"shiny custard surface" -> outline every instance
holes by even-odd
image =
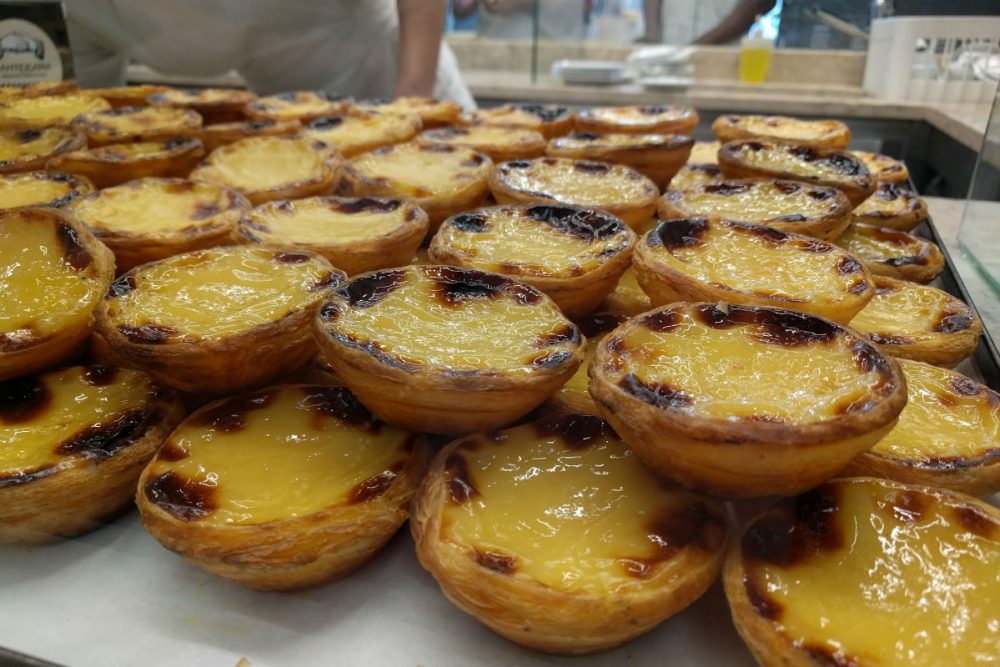
[[[314,117],[324,115],[332,115],[340,112],[348,105],[344,99],[338,99],[312,91],[298,91],[262,97],[248,105],[249,109],[257,115],[280,120],[288,120],[303,117]]]
[[[212,152],[204,163],[192,172],[191,178],[197,179],[201,178],[246,191],[262,191],[302,182],[320,180],[329,175],[330,167],[326,162],[331,156],[329,149],[322,142],[306,139],[263,136],[244,139]]]
[[[59,206],[64,198],[68,200],[79,194],[89,192],[91,188],[78,181],[64,177],[60,178],[45,172],[32,172],[0,177],[0,209],[30,206]]]
[[[322,286],[331,276],[328,263],[313,255],[248,246],[219,248],[178,255],[138,268],[115,282],[109,295],[112,319],[115,325],[133,330],[151,326],[172,328],[179,335],[210,339],[218,339],[245,332],[255,327],[275,322],[293,311],[310,307],[327,295]]]
[[[364,177],[378,181],[383,180],[393,192],[410,197],[437,197],[460,193],[475,183],[486,179],[492,168],[492,162],[481,154],[466,148],[455,146],[421,146],[411,142],[375,150],[352,159],[351,163]]]
[[[928,261],[920,259],[935,253],[936,246],[931,242],[904,232],[860,223],[853,223],[836,239],[835,243],[857,257],[867,262],[876,262],[889,264],[896,266],[907,264],[924,264]]]
[[[909,177],[908,169],[904,163],[888,156],[871,152],[859,151],[849,151],[851,155],[863,162],[868,170],[876,179],[897,182],[906,182]]]
[[[972,313],[965,304],[942,290],[904,281],[890,281],[879,277],[875,296],[850,322],[851,327],[871,336],[877,342],[890,343],[901,335],[922,338],[933,333],[945,334],[970,328],[973,321]]]
[[[579,332],[552,302],[532,288],[495,274],[443,266],[412,266],[366,274],[355,279],[335,292],[333,301],[320,310],[329,334],[342,344],[362,350],[391,365],[410,369],[425,368],[455,372],[492,371],[514,375],[534,374],[545,368],[557,367],[570,358],[581,343]]]
[[[694,143],[690,156],[688,160],[688,164],[718,164],[718,151],[722,144],[718,141],[707,142],[699,141]]]
[[[839,125],[831,126],[830,121],[810,121],[780,116],[761,116],[750,115],[736,117],[734,125],[751,134],[778,139],[806,141],[822,139],[830,135],[832,130]]]
[[[42,338],[57,331],[68,323],[87,316],[101,298],[106,284],[97,279],[90,256],[83,248],[75,231],[51,221],[10,217],[0,220],[0,284],[3,296],[0,300],[0,332],[10,337],[21,329],[33,339]]]
[[[0,131],[0,164],[47,156],[74,139],[78,134],[68,128],[56,127],[33,129]]]
[[[498,573],[527,578],[556,591],[604,596],[630,588],[650,578],[677,572],[683,557],[698,557],[697,551],[713,556],[724,544],[725,520],[720,506],[694,495],[669,489],[655,478],[598,417],[580,415],[544,420],[500,431],[495,439],[482,435],[469,436],[447,459],[445,475],[449,491],[442,513],[440,538],[466,552],[480,566]],[[684,525],[690,532],[671,529]]]
[[[542,127],[546,124],[564,119],[568,112],[564,107],[537,105],[525,105],[529,108],[508,105],[476,111],[473,117],[474,121],[486,124],[537,129]],[[534,112],[536,107],[539,113]]]
[[[69,159],[105,162],[118,162],[132,159],[163,158],[176,154],[182,154],[201,146],[201,143],[188,140],[172,140],[168,142],[141,142],[114,144],[70,152],[65,157]]]
[[[200,117],[192,111],[169,107],[154,107],[128,107],[87,113],[74,120],[74,125],[79,125],[82,130],[100,139],[110,139],[116,137],[127,137],[131,135],[154,131],[166,132],[188,130],[202,125]]]
[[[209,104],[221,104],[226,103],[236,105],[244,105],[253,101],[256,97],[251,91],[227,88],[208,88],[182,89],[168,88],[167,90],[150,95],[147,99],[154,104],[166,104],[179,106]]]
[[[791,236],[766,227],[702,219],[664,221],[643,240],[655,260],[700,282],[728,287],[734,290],[796,303],[817,302],[839,302],[871,293],[872,287],[863,277],[860,263],[846,252],[830,244],[810,238]]]
[[[1000,652],[997,611],[1000,607],[1000,516],[996,509],[960,494],[950,494],[873,479],[864,478],[828,483],[764,515],[749,530],[741,543],[748,587],[756,612],[770,620],[787,640],[822,660],[822,664],[927,667],[994,664]],[[783,535],[782,539],[768,542],[768,535]]]
[[[351,156],[381,146],[409,139],[415,135],[420,126],[419,120],[413,116],[373,111],[355,111],[349,114],[318,119],[307,126],[303,134],[329,144],[346,156]]]
[[[663,105],[665,106],[634,106],[612,107],[596,107],[583,112],[584,117],[598,121],[636,128],[643,127],[655,127],[661,124],[686,120],[692,115],[692,110],[688,107]]]
[[[656,196],[658,191],[652,183],[627,167],[617,164],[548,157],[531,160],[519,160],[503,163],[499,168],[499,179],[509,188],[528,194],[535,194],[566,203],[599,206],[622,206]]]
[[[875,192],[852,211],[852,215],[862,217],[889,217],[914,212],[920,207],[919,196],[908,189],[892,183],[881,183]]]
[[[122,185],[103,189],[96,196],[82,200],[73,207],[74,214],[87,225],[98,231],[131,235],[152,234],[183,234],[210,223],[214,216],[233,208],[235,200],[233,193],[209,182],[151,178],[132,181]]]
[[[832,191],[781,180],[765,180],[761,181],[727,181],[707,184],[694,189],[668,195],[669,201],[673,206],[690,214],[724,218],[747,222],[770,221],[784,221],[791,222],[820,218],[835,212],[840,200]]]
[[[615,218],[594,210],[542,205],[525,207],[499,207],[464,213],[450,219],[438,234],[439,240],[453,251],[464,257],[478,269],[506,273],[513,268],[515,273],[536,276],[570,277],[591,272],[606,264],[610,258],[627,249],[631,237],[626,226]]]
[[[409,209],[400,201],[388,199],[371,200],[372,206],[352,208],[349,203],[339,207],[336,200],[318,197],[282,202],[270,202],[256,208],[242,224],[255,237],[265,242],[274,243],[289,241],[309,244],[344,243],[382,237],[399,229],[405,224],[404,216]]]
[[[155,390],[148,376],[135,370],[74,366],[43,374],[12,379],[0,383],[0,487],[43,476],[75,458],[100,459],[108,458],[144,434],[145,429],[157,420],[151,405]]]
[[[148,499],[180,520],[219,526],[257,525],[308,516],[332,507],[366,502],[385,492],[408,462],[411,434],[377,422],[346,388],[311,386],[274,387],[210,404],[189,417],[170,436],[144,476],[142,490]]]
[[[873,453],[913,463],[919,466],[947,468],[961,463],[1000,455],[1000,395],[959,373],[919,362],[899,358],[907,383],[908,401],[892,431],[874,446]]]
[[[615,133],[595,133],[583,132],[553,139],[550,145],[553,149],[572,151],[585,150],[591,148],[667,148],[682,149],[688,141],[678,138],[678,135],[665,134]]]
[[[82,93],[70,93],[63,95],[44,96],[12,99],[0,106],[0,126],[5,122],[33,123],[39,126],[50,125],[67,125],[76,117],[84,113],[109,109],[109,102],[99,97]]]
[[[623,335],[606,338],[603,344],[613,351],[605,364],[608,377],[627,393],[658,408],[696,417],[725,420],[779,421],[803,424],[822,422],[854,411],[867,411],[875,405],[881,392],[894,388],[896,380],[889,372],[887,362],[870,346],[826,320],[789,311],[728,305],[698,304],[671,307],[643,317]]]
[[[719,167],[715,164],[696,164],[689,159],[689,163],[683,166],[672,179],[669,184],[668,190],[693,190],[703,185],[724,180]]]
[[[776,173],[788,173],[812,179],[835,182],[851,182],[867,171],[861,162],[846,158],[841,154],[833,154],[837,157],[832,161],[827,158],[814,159],[815,152],[808,148],[769,143],[745,142],[739,146],[737,153],[744,163],[751,167],[770,171]],[[842,163],[848,171],[841,169]]]
[[[493,148],[544,147],[545,139],[541,134],[531,129],[483,124],[474,124],[460,127],[451,127],[429,130],[421,134],[417,140],[424,143],[457,145],[486,152]]]

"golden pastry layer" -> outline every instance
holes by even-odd
[[[123,86],[87,89],[88,93],[105,99],[113,108],[137,106],[146,106],[148,97],[155,93],[161,93],[167,91],[169,86],[148,84],[144,85]]]
[[[588,368],[593,359],[598,345],[605,336],[627,319],[627,316],[610,312],[600,312],[586,315],[575,320],[586,340],[584,359],[573,376],[548,399],[543,407],[549,412],[560,414],[576,414],[601,415],[589,393],[588,385],[589,381]]]
[[[597,107],[582,111],[576,114],[575,125],[577,130],[593,132],[608,132],[678,134],[690,135],[698,124],[699,118],[697,113],[693,108],[676,105],[642,105],[638,106],[608,107]]]
[[[688,190],[706,184],[725,180],[717,164],[701,163],[692,163],[689,158],[689,163],[681,167],[665,188],[667,190]]]
[[[335,165],[339,162],[337,153],[326,144],[318,140],[295,136],[263,136],[244,139],[217,149],[210,154],[203,164],[191,172],[190,178],[206,180],[237,190],[254,204],[281,199],[289,199],[329,193],[333,181]]]
[[[578,330],[543,293],[530,286],[496,274],[448,266],[409,266],[360,275],[335,292],[316,319],[316,334],[324,357],[365,405],[380,418],[415,430],[457,434],[502,426],[528,413],[571,376],[582,358],[582,341]]]
[[[192,181],[180,179],[146,178],[107,188],[75,202],[71,208],[71,214],[90,228],[97,237],[115,253],[117,271],[121,273],[141,264],[186,252],[227,244],[241,215],[250,208],[249,202],[236,192],[205,181]]]
[[[289,590],[315,585],[353,570],[374,556],[406,520],[409,501],[426,464],[426,445],[408,433],[379,423],[345,388],[298,385],[270,388],[212,403],[196,411],[173,432],[141,477],[137,499],[145,527],[166,547],[206,570],[256,589]]]
[[[996,625],[996,602],[1000,595],[996,564],[1000,558],[1000,513],[996,508],[959,493],[868,478],[834,480],[799,497],[782,501],[756,519],[729,550],[724,570],[724,583],[736,627],[759,663],[765,667],[810,667],[816,665],[911,665],[915,667],[986,664],[1000,651]]]
[[[849,329],[815,316],[781,309],[733,305],[680,303],[654,310],[625,323],[601,342],[590,368],[590,391],[600,411],[630,446],[657,474],[725,498],[799,493],[832,476],[890,431],[906,401],[906,386],[897,364]]]
[[[880,182],[888,182],[906,184],[909,180],[909,172],[904,162],[888,156],[872,152],[858,151],[850,151],[851,155],[862,161],[871,174]]]
[[[185,177],[205,154],[204,145],[197,139],[176,138],[165,141],[115,144],[94,148],[77,150],[60,155],[49,161],[48,167],[84,176],[100,188],[106,188],[139,178],[154,177]]]
[[[11,209],[0,214],[0,275],[3,287],[3,297],[0,301],[0,380],[43,370],[72,355],[89,335],[93,324],[92,312],[114,276],[114,256],[81,225],[68,219],[54,209]]]
[[[98,329],[115,351],[169,385],[191,393],[224,394],[263,384],[294,371],[316,353],[308,326],[318,306],[345,277],[320,256],[304,251],[242,246],[230,246],[186,253],[136,267],[116,280],[97,309]]]
[[[966,303],[939,289],[877,275],[875,296],[851,322],[852,327],[865,335],[887,354],[943,366],[953,366],[971,354],[977,345],[982,328],[981,319]]]
[[[621,165],[564,158],[547,157],[530,160],[515,160],[498,165],[490,176],[489,186],[498,203],[546,203],[557,202],[574,206],[598,208],[618,217],[634,229],[647,222],[654,210],[659,192],[654,183],[633,169]]]
[[[428,229],[428,220],[425,212],[414,204],[395,199],[367,198],[315,197],[293,201],[276,201],[259,206],[241,219],[234,237],[238,242],[307,249],[323,255],[334,265],[350,275],[383,268],[405,265],[414,256]]]
[[[567,317],[576,317],[594,309],[614,287],[621,275],[630,264],[635,235],[621,220],[595,209],[535,204],[486,208],[454,216],[443,223],[432,241],[429,250],[430,259],[437,263],[489,271],[520,279],[548,294]]]
[[[722,504],[668,488],[642,466],[599,417],[574,415],[533,422],[490,435],[478,434],[452,443],[437,456],[416,498],[412,527],[421,564],[433,574],[448,598],[503,637],[525,646],[547,652],[581,654],[612,647],[642,634],[697,599],[717,576],[726,542],[727,519]]]
[[[458,104],[449,100],[442,100],[426,97],[398,97],[393,100],[372,100],[355,106],[360,109],[407,116],[414,115],[419,117],[422,127],[426,129],[456,124],[462,111]]]
[[[203,126],[193,134],[204,143],[207,152],[211,152],[220,147],[248,138],[270,136],[288,136],[297,134],[303,127],[298,120],[287,120],[277,121],[269,119],[227,122]]]
[[[74,80],[54,80],[50,81],[42,81],[26,85],[8,85],[0,86],[0,100],[60,95],[79,92],[79,84]],[[92,91],[87,91],[92,94]]]
[[[244,119],[244,110],[246,105],[256,100],[256,95],[246,90],[219,88],[201,88],[199,89],[169,89],[149,95],[146,100],[150,105],[180,107],[193,109],[201,115],[205,124],[236,121]]]
[[[192,136],[202,123],[201,116],[189,109],[169,107],[152,107],[130,106],[85,113],[75,118],[71,125],[82,131],[87,137],[89,146],[94,147],[117,143],[126,143],[136,141],[156,141],[165,140],[180,136]]]
[[[470,115],[464,122],[474,124],[482,124],[524,128],[540,132],[547,139],[563,135],[569,132],[573,125],[573,115],[567,107],[556,105],[534,104],[509,104],[487,109],[482,109]]]
[[[20,129],[41,128],[49,126],[67,126],[77,117],[84,113],[109,109],[110,105],[100,97],[84,92],[72,92],[62,95],[45,95],[10,99],[0,102],[0,129]]]
[[[246,116],[252,119],[269,119],[278,121],[297,120],[304,122],[318,118],[338,114],[346,110],[350,101],[340,96],[332,95],[324,91],[293,91],[262,97],[248,104],[245,108]]]
[[[0,382],[0,542],[35,542],[74,535],[97,527],[131,504],[139,474],[166,436],[183,415],[183,408],[174,396],[155,385],[148,376],[137,371],[96,366],[74,366],[39,375],[30,375]]]
[[[82,133],[67,127],[47,127],[43,128],[18,130],[0,130],[0,173],[27,171],[44,168],[50,159],[67,152],[77,150],[86,146],[86,139]]]
[[[852,134],[846,124],[835,120],[818,120],[808,121],[782,116],[724,115],[717,118],[712,125],[712,130],[722,143],[749,139],[777,141],[826,148],[845,149],[850,142]]]
[[[417,139],[418,143],[462,146],[485,154],[495,162],[517,159],[531,158],[540,156],[545,152],[546,140],[539,132],[529,129],[483,124],[471,124],[466,126],[455,126],[429,130],[420,134]]]
[[[939,248],[932,242],[901,231],[855,222],[850,225],[845,232],[836,238],[835,243],[854,255],[865,264],[873,274],[921,283],[928,283],[939,275],[944,267],[944,258]]]
[[[907,381],[908,401],[895,427],[869,451],[862,454],[852,463],[849,474],[884,477],[907,483],[926,484],[981,496],[988,496],[1000,490],[1000,395],[988,388],[959,373],[919,362],[901,359],[900,364]]]
[[[648,177],[659,186],[666,186],[688,159],[694,141],[685,135],[658,134],[578,132],[568,136],[556,138],[550,141],[545,153],[551,156],[603,161],[624,164],[633,168]]]
[[[415,114],[408,114],[354,109],[350,113],[317,119],[307,125],[304,134],[322,141],[337,149],[344,157],[349,158],[374,150],[380,147],[407,141],[413,138],[421,128],[420,117]]]
[[[874,280],[862,264],[850,254],[828,243],[804,236],[784,233],[773,228],[721,220],[689,218],[663,221],[641,239],[636,249],[634,265],[640,284],[654,305],[664,305],[678,301],[727,301],[731,303],[780,307],[821,316],[843,324],[849,322],[874,296]]]
[[[720,148],[718,156],[720,168],[727,178],[774,178],[798,180],[839,189],[847,196],[853,206],[857,206],[874,192],[877,183],[862,162],[845,151],[773,142],[751,141],[735,141],[724,145]]]
[[[845,196],[835,188],[813,185],[803,182],[775,179],[771,180],[754,180],[724,181],[704,184],[684,190],[670,190],[659,199],[658,212],[662,219],[701,217],[764,225],[786,232],[796,233],[827,239],[837,236],[848,224],[851,205]]]
[[[851,214],[852,221],[905,231],[910,231],[929,216],[924,200],[905,186],[889,182],[881,182],[874,193],[854,209]]]
[[[93,191],[94,187],[87,179],[70,174],[55,172],[35,171],[0,176],[0,210],[14,208],[38,206],[59,208],[68,205],[77,199]]]
[[[408,200],[421,207],[428,214],[431,232],[435,230],[446,217],[480,205],[488,194],[487,179],[494,166],[489,158],[482,154],[462,147],[441,145],[423,145],[412,142],[379,148],[359,156],[342,165],[337,174],[336,194],[346,196],[380,196]]]

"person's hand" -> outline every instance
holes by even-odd
[[[483,7],[488,12],[496,14],[510,14],[519,11],[532,8],[532,0],[482,0]]]

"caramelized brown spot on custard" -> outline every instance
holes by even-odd
[[[802,185],[796,182],[781,180],[775,180],[773,183],[774,187],[785,194],[792,194],[799,191],[802,187]]]
[[[55,446],[55,453],[62,455],[74,455],[93,460],[105,460],[110,458],[144,436],[156,416],[151,410],[124,413],[108,423],[91,425]]]
[[[525,213],[532,219],[546,224],[555,230],[587,241],[607,238],[624,232],[624,223],[614,217],[596,210],[552,205],[535,205],[526,209]]]
[[[724,518],[711,510],[705,503],[699,500],[692,500],[684,504],[662,513],[651,521],[648,527],[647,538],[653,546],[653,554],[649,556],[624,558],[619,561],[624,567],[627,573],[635,578],[644,579],[652,575],[657,564],[669,559],[684,549],[691,548],[707,553],[717,549],[725,538],[726,522]]]
[[[526,160],[513,160],[505,163],[501,166],[502,170],[517,169],[524,169],[529,168],[533,165],[530,161]],[[554,162],[550,162],[550,164]]]
[[[138,344],[161,344],[166,342],[171,338],[177,335],[179,332],[176,328],[165,325],[146,324],[135,327],[119,326],[118,329],[121,334],[127,338],[130,342]]]
[[[788,566],[804,562],[814,555],[838,549],[843,545],[844,538],[836,522],[836,516],[839,509],[839,491],[834,485],[825,484],[797,497],[782,501],[753,524],[742,537],[740,545],[744,560],[749,563],[768,563],[780,566]]]
[[[288,264],[295,264],[307,262],[311,257],[309,254],[289,251],[280,251],[275,253],[274,258],[277,262]]]
[[[308,390],[300,404],[304,408],[335,419],[356,427],[366,426],[371,427],[377,424],[377,420],[347,387],[325,387]]]
[[[77,231],[68,224],[63,223],[58,225],[56,230],[58,239],[63,247],[63,258],[70,266],[79,271],[84,269],[92,263],[93,259],[90,253],[84,246]]]
[[[862,271],[862,266],[857,260],[852,257],[844,255],[837,263],[837,272],[841,275],[848,275]]]
[[[445,460],[444,475],[450,501],[455,504],[460,504],[480,495],[472,483],[466,459],[459,454],[454,452]]]
[[[744,574],[743,581],[744,588],[752,608],[757,615],[769,620],[775,621],[781,618],[784,610],[782,605],[759,586],[755,579],[747,574]]]
[[[392,468],[381,472],[370,477],[354,486],[347,494],[348,502],[352,504],[358,504],[370,501],[384,494],[392,485],[396,479],[401,468],[399,465]]]
[[[771,243],[777,245],[789,242],[791,239],[790,235],[777,229],[762,225],[758,225],[734,221],[722,221],[723,225],[733,230],[762,238]],[[827,251],[833,248],[827,245]]]
[[[949,388],[956,394],[962,396],[975,396],[981,393],[983,389],[978,383],[966,377],[960,376],[951,376],[948,381]]]
[[[884,260],[882,260],[882,263],[890,266],[897,267],[908,265],[926,265],[928,260],[925,256],[919,255],[911,255],[909,256],[895,257]]]
[[[869,333],[868,338],[874,343],[882,345],[901,345],[914,344],[914,340],[906,337],[892,334],[882,333]]]
[[[174,442],[169,440],[162,445],[157,453],[157,459],[168,462],[178,462],[188,457],[189,453]]]
[[[136,284],[134,275],[129,273],[119,277],[111,283],[108,292],[108,296],[113,298],[122,296],[136,289]]]
[[[709,183],[702,186],[703,192],[718,194],[724,196],[728,196],[746,192],[752,188],[752,184],[747,183],[729,182],[721,182],[717,183]]]
[[[558,367],[572,357],[571,353],[567,351],[545,353],[532,359],[532,365],[537,368],[549,369]]]
[[[489,227],[488,219],[486,215],[482,213],[461,213],[449,219],[446,224],[464,232],[479,233],[486,231]]]
[[[585,336],[589,338],[601,335],[609,332],[618,326],[626,319],[624,316],[611,313],[598,313],[581,317],[576,322],[579,329]]]
[[[611,166],[603,163],[586,161],[576,161],[573,166],[574,170],[586,173],[603,174],[611,170]]]
[[[338,201],[334,205],[336,209],[342,212],[351,214],[366,211],[388,213],[395,211],[402,205],[402,201],[394,199],[362,197]]]
[[[699,246],[703,244],[702,238],[708,230],[709,222],[703,218],[684,219],[672,220],[660,222],[654,230],[649,234],[648,238],[651,245],[656,244],[668,249]]]
[[[568,108],[564,106],[533,104],[514,105],[516,108],[526,112],[531,113],[539,117],[543,122],[552,122],[564,116],[568,113]]]
[[[17,135],[19,143],[29,143],[38,139],[42,135],[42,131],[39,129],[26,129],[18,132]]]
[[[205,517],[217,508],[215,486],[184,478],[175,472],[166,472],[145,483],[144,492],[148,500],[181,521],[193,521]]]
[[[486,159],[484,155],[477,153],[473,155],[460,163],[460,166],[469,167],[478,167],[484,163]]]
[[[932,331],[943,333],[953,333],[968,329],[972,326],[973,318],[971,313],[967,311],[949,314],[947,311],[943,311]]]
[[[669,333],[675,330],[680,324],[680,314],[676,309],[670,309],[653,313],[642,318],[639,322],[643,326],[652,331],[664,333]]]
[[[512,286],[512,281],[504,277],[494,274],[445,266],[428,268],[425,273],[435,284],[433,292],[437,298],[447,305],[452,306],[458,306],[463,302],[470,299],[499,299],[507,287]]]
[[[531,422],[533,429],[539,438],[558,437],[563,444],[570,449],[577,450],[584,449],[596,443],[599,438],[615,437],[610,427],[602,418],[591,415],[560,415]]]
[[[975,505],[955,505],[952,509],[953,516],[965,530],[985,539],[994,539],[1000,532],[1000,522]]]
[[[404,283],[406,279],[406,272],[400,269],[390,269],[369,274],[353,280],[338,291],[342,296],[346,297],[351,307],[363,308],[371,306],[377,303]]]
[[[91,386],[107,386],[114,382],[117,376],[117,369],[100,365],[94,365],[84,368],[82,375],[84,382]]]
[[[192,423],[199,426],[212,428],[216,430],[228,433],[239,431],[245,427],[248,413],[268,406],[274,400],[274,393],[269,391],[259,391],[248,395],[226,399],[220,403],[205,410],[192,419]]]
[[[806,314],[784,310],[769,310],[728,304],[724,309],[715,304],[702,304],[693,309],[695,317],[704,324],[716,328],[727,328],[741,324],[754,324],[758,329],[750,334],[756,340],[763,343],[792,347],[821,343],[829,343],[844,332],[834,323]]]
[[[903,523],[912,523],[921,520],[924,516],[928,508],[929,503],[926,494],[905,490],[898,492],[892,502],[892,513],[897,520]]]
[[[516,570],[517,564],[517,558],[513,555],[500,552],[496,550],[487,550],[474,548],[472,555],[474,561],[479,565],[487,569],[500,574],[511,574]]]
[[[871,345],[860,340],[852,344],[852,358],[859,370],[865,373],[876,372],[887,378],[892,377],[892,371],[888,360],[875,348]]]
[[[337,286],[342,282],[343,276],[337,271],[329,271],[322,274],[309,288],[309,292],[316,292]]]
[[[191,217],[196,220],[205,220],[220,213],[221,211],[217,205],[204,202],[200,202],[196,204],[195,209]]]
[[[51,393],[44,383],[37,378],[29,376],[7,380],[0,383],[0,423],[11,425],[29,422],[38,417],[47,409],[53,398]]]
[[[633,373],[629,373],[619,381],[618,386],[624,391],[641,401],[660,409],[683,410],[691,406],[694,400],[690,394],[661,383],[648,383],[640,379]]]
[[[536,346],[541,347],[557,345],[564,343],[578,343],[581,339],[580,331],[578,327],[570,322],[554,330],[541,335],[537,340]]]

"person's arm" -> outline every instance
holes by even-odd
[[[772,9],[775,4],[775,0],[742,0],[720,23],[696,39],[693,43],[699,45],[725,44],[745,35],[758,15],[764,14]]]
[[[434,87],[441,39],[443,34],[446,4],[445,0],[397,0],[397,9],[399,17],[399,40],[397,78],[395,89],[395,96],[431,96]]]
[[[644,17],[645,33],[638,41],[642,43],[660,43],[662,40],[662,32],[661,28],[662,24],[662,0],[644,0]]]

